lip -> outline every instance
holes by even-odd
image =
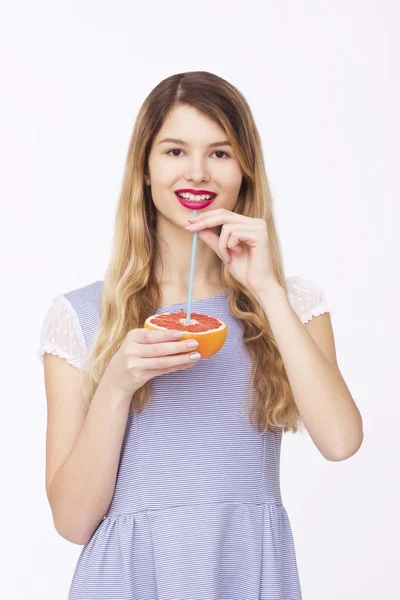
[[[213,194],[215,193],[210,191],[204,190],[181,189],[175,191],[176,198],[177,198],[180,204],[187,208],[194,210],[200,210],[210,205],[216,199],[216,193],[212,199],[196,202],[190,202],[183,199],[179,196],[178,192],[183,193],[189,193],[201,195],[204,194]]]

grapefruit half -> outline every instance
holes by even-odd
[[[186,325],[187,312],[181,310],[177,312],[158,314],[149,316],[144,323],[144,327],[154,330],[176,330],[185,332],[180,340],[189,339],[194,339],[199,342],[199,346],[192,351],[201,353],[201,360],[209,358],[217,353],[222,347],[226,339],[228,329],[226,323],[216,317],[204,314],[192,312],[190,325]]]

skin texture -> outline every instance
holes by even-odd
[[[189,277],[192,240],[192,234],[184,229],[193,213],[191,209],[184,207],[177,201],[174,190],[185,188],[210,190],[218,194],[213,203],[208,207],[196,213],[203,214],[221,207],[231,211],[236,204],[242,180],[242,173],[239,163],[230,146],[207,147],[212,143],[227,140],[227,136],[218,125],[192,107],[181,105],[171,111],[153,142],[148,161],[148,174],[145,178],[145,184],[151,186],[152,198],[158,212],[157,232],[160,240],[164,273],[160,274],[160,265],[157,265],[157,273],[165,290],[170,288],[187,293]],[[209,247],[198,238],[194,284],[194,296],[203,297],[205,290],[215,291],[220,284],[219,273],[221,258]],[[158,143],[166,137],[176,138],[187,142],[189,146],[173,143]],[[221,228],[216,227],[212,230],[218,233]]]

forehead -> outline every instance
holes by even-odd
[[[199,143],[209,143],[228,138],[222,128],[205,114],[192,107],[184,105],[179,105],[171,110],[166,117],[162,126],[155,139],[156,143],[166,137],[179,138],[190,143],[194,142]]]

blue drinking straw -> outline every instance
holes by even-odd
[[[189,280],[188,301],[188,305],[186,321],[186,325],[190,325],[191,321],[191,310],[192,298],[193,284],[195,264],[196,252],[198,232],[193,233],[192,248],[191,256],[190,273]],[[197,211],[193,209],[193,216],[197,216]]]

